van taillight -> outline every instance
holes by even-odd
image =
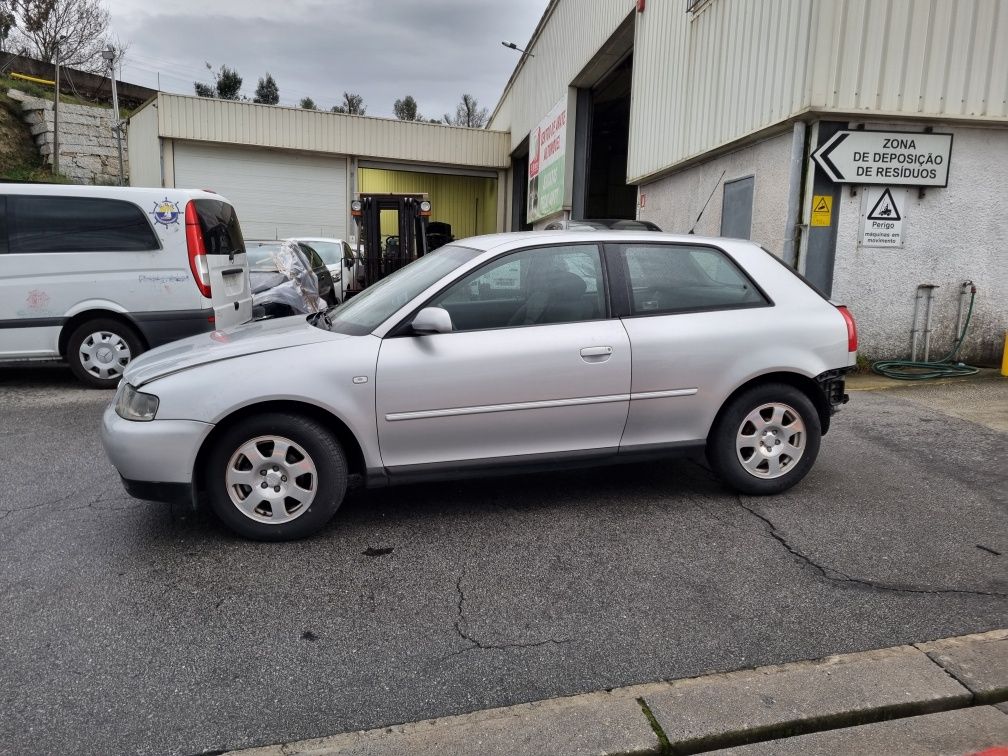
[[[194,201],[189,201],[186,206],[185,215],[186,236],[189,264],[196,284],[201,294],[207,298],[211,297],[210,279],[204,238]]]
[[[840,304],[837,308],[844,319],[846,324],[848,337],[848,351],[853,352],[857,351],[858,345],[857,327],[854,319],[847,307]]]

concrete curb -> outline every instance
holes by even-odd
[[[939,713],[1008,701],[1008,629],[987,633],[688,679],[660,682],[525,704],[287,744],[237,751],[244,756],[435,754],[690,754],[727,748],[740,753],[774,753],[774,748],[752,746],[786,738],[790,747],[807,740],[808,752],[861,737],[883,742],[907,730],[888,721],[918,717],[920,733],[941,732],[949,737],[935,743],[935,753],[953,743],[965,752],[1008,743],[1008,716],[995,706],[953,718]],[[961,729],[949,734],[950,721],[961,722]]]

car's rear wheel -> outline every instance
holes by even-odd
[[[280,541],[302,538],[315,532],[328,522],[341,504],[347,488],[347,468],[345,456],[337,439],[322,425],[308,418],[277,413],[268,413],[244,419],[225,431],[217,440],[208,457],[205,477],[212,509],[226,525],[241,535],[257,540]]]
[[[102,389],[114,389],[118,384],[129,362],[143,351],[142,343],[136,331],[128,325],[112,319],[96,319],[85,322],[74,330],[67,341],[66,357],[72,371],[81,382],[90,387]]]
[[[783,492],[803,479],[814,463],[819,450],[821,435],[820,419],[815,407],[806,394],[794,387],[786,384],[773,383],[756,386],[738,395],[725,407],[708,437],[707,456],[712,466],[726,484],[740,492],[753,495],[767,495]]]

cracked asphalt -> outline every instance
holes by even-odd
[[[0,422],[5,478],[0,501],[0,753],[190,754],[300,739],[624,685],[818,657],[993,629],[1008,625],[1008,526],[1006,433],[950,414],[916,387],[855,394],[824,440],[818,464],[801,486],[777,498],[738,497],[723,489],[702,465],[681,461],[354,493],[321,536],[293,544],[255,544],[232,537],[210,516],[127,498],[98,444],[98,419],[111,395],[79,389],[64,368],[0,370]],[[984,391],[992,411],[1005,412],[1008,381]],[[970,389],[949,384],[938,393],[945,398]]]

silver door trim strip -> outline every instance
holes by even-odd
[[[607,403],[624,402],[631,398],[630,394],[613,395],[566,399],[523,402],[505,404],[403,412],[385,414],[385,420],[389,422],[408,420],[437,418],[522,410],[554,408]]]
[[[698,392],[698,388],[684,388],[679,389],[656,391],[635,393],[631,394],[630,399],[632,400],[665,398],[687,396],[694,395]]]

